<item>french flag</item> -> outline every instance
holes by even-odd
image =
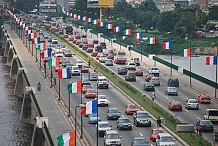
[[[142,39],[142,33],[140,32],[135,34],[134,35],[134,39]]]
[[[92,22],[92,18],[88,18],[88,22],[92,23],[90,22]]]
[[[63,79],[67,78],[70,78],[71,77],[70,72],[70,68],[62,68],[64,69],[59,69],[58,72],[58,78],[65,78]]]
[[[97,100],[94,100],[86,103],[86,107],[81,109],[80,114],[87,114],[88,115],[97,113],[98,108],[98,104]]]
[[[118,26],[119,27],[114,27],[114,32],[120,32],[120,27]]]
[[[164,50],[172,49],[172,42],[164,42],[162,46],[163,47],[163,51]]]
[[[51,49],[46,49],[48,50],[42,51],[41,55],[43,59],[46,58],[52,57],[51,56]]]
[[[99,25],[99,26],[103,27],[104,26],[104,22],[100,22]]]
[[[207,56],[206,59],[206,65],[217,65],[217,56]]]

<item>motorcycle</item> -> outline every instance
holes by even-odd
[[[41,84],[39,84],[41,83],[37,84],[37,87],[38,91],[41,91]]]

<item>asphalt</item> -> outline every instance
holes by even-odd
[[[57,99],[52,89],[51,90],[48,83],[44,78],[42,72],[39,68],[38,63],[35,62],[35,60],[31,54],[25,46],[14,30],[11,31],[9,24],[4,24],[7,30],[8,35],[9,35],[11,40],[18,55],[31,86],[32,87],[36,88],[38,82],[40,82],[42,86],[42,90],[40,91],[36,91],[35,95],[38,103],[42,112],[44,117],[48,117],[48,123],[49,131],[53,140],[55,146],[56,144],[57,146],[57,136],[73,131],[72,125],[69,123],[69,119],[66,118],[66,111],[63,111],[63,105],[61,102],[57,102]],[[80,145],[79,142],[78,145]]]

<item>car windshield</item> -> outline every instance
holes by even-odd
[[[158,130],[153,130],[153,134],[163,133],[163,130],[157,129]]]
[[[79,68],[77,67],[72,67],[73,70],[79,70]]]
[[[83,82],[89,82],[89,80],[90,79],[86,78],[81,81]]]
[[[90,76],[97,76],[97,74],[95,73],[90,73]]]
[[[118,134],[108,134],[107,137],[107,139],[118,139],[119,138]]]
[[[129,119],[119,119],[119,122],[122,123],[130,123]]]
[[[84,62],[80,60],[79,60],[75,62],[78,64],[82,64]]]
[[[173,141],[172,137],[168,136],[170,137],[162,137],[160,140],[160,142],[172,142]]]
[[[88,115],[91,117],[97,117],[97,114],[90,114],[92,115]],[[99,118],[99,115],[98,116]]]
[[[99,81],[107,81],[107,79],[99,79]]]
[[[212,125],[211,121],[207,120],[203,120],[205,121],[201,121],[201,125]]]
[[[120,112],[116,109],[111,109],[110,108],[109,113],[117,113]]]
[[[134,142],[134,144],[143,144],[147,143],[145,139],[135,139]]]
[[[92,87],[91,85],[87,85],[82,87],[87,89],[89,88],[93,88]]]
[[[202,96],[202,98],[209,99],[211,97],[207,96]]]
[[[95,91],[91,89],[86,92],[88,93],[95,93]]]
[[[169,90],[176,90],[178,88],[174,87],[168,87]]]
[[[138,107],[134,105],[129,105],[128,108],[131,109],[136,109]]]
[[[105,128],[110,127],[109,123],[105,123],[103,124],[99,124],[99,128]]]
[[[149,117],[149,114],[147,113],[137,113],[137,117],[140,118],[144,118],[145,116],[145,118]]]
[[[106,99],[106,96],[104,95],[100,95],[99,94],[98,99]]]

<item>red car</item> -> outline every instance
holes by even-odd
[[[137,76],[143,76],[143,71],[141,70],[137,70],[133,72],[135,73],[134,74]]]
[[[96,51],[91,54],[92,57],[96,57],[98,54],[98,52]]]
[[[88,48],[94,48],[94,44],[88,44]]]
[[[211,98],[207,95],[199,95],[198,98],[198,102],[201,103],[209,103],[210,105],[211,101]]]
[[[71,37],[70,36],[69,41],[74,41],[74,39],[75,38]]]
[[[173,111],[174,110],[182,111],[182,106],[180,102],[176,101],[173,101],[169,103],[168,106],[169,110]]]
[[[68,38],[68,34],[64,34],[63,38],[64,36],[64,38]]]
[[[154,75],[152,74],[149,74],[145,75],[145,81],[149,82]]]
[[[127,106],[126,104],[125,111],[125,112],[127,115],[137,113],[135,112],[139,110],[137,106],[134,104],[128,104]]]
[[[89,67],[87,66],[82,66],[82,73],[89,73]]]
[[[100,57],[99,53],[96,57],[96,58],[98,61]]]
[[[154,142],[156,142],[157,137],[159,133],[164,133],[163,129],[159,128],[155,128],[151,130],[150,135],[150,139]]]
[[[84,44],[88,44],[88,40],[86,39],[82,39],[82,43]]]
[[[96,94],[95,90],[91,89],[89,90],[87,90],[85,94],[85,97],[88,98],[96,98]]]
[[[76,41],[76,45],[78,45],[82,42],[79,40],[78,40]]]
[[[85,94],[87,91],[88,90],[92,89],[92,86],[90,85],[83,85],[82,89],[82,93]]]
[[[108,53],[107,59],[114,59],[114,54],[110,53],[109,55]]]

